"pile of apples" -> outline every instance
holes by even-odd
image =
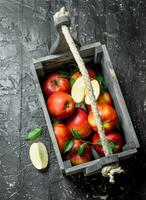
[[[79,71],[76,71],[69,77],[62,76],[60,72],[53,72],[46,77],[43,82],[42,88],[44,95],[46,99],[46,103],[49,113],[51,117],[55,123],[53,124],[54,132],[61,153],[64,160],[70,160],[72,165],[76,165],[84,163],[94,159],[92,155],[91,146],[93,146],[100,157],[104,156],[104,154],[101,142],[92,112],[90,103],[90,99],[88,95],[88,91],[81,75]],[[116,110],[113,106],[113,102],[109,93],[109,92],[101,90],[101,83],[99,80],[97,75],[94,70],[89,68],[88,71],[96,100],[97,100],[97,105],[100,116],[105,132],[109,147],[115,153],[120,151],[124,143],[122,136],[116,129],[118,118]]]

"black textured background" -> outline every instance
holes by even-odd
[[[84,199],[93,200],[146,200],[146,97],[146,0],[44,0],[0,0],[0,200],[86,200]],[[99,176],[93,176],[89,178],[84,178],[80,175],[65,178],[59,171],[56,159],[44,118],[43,113],[38,101],[34,86],[33,79],[30,69],[33,58],[49,55],[49,49],[55,38],[55,32],[53,24],[52,15],[64,5],[71,12],[72,20],[72,35],[82,44],[87,44],[92,42],[99,41],[106,44],[113,64],[137,134],[141,145],[138,156],[123,162],[123,166],[126,172],[122,177],[117,177],[117,184],[110,186],[107,181]],[[43,130],[44,134],[42,139],[49,149],[49,156],[50,162],[48,171],[45,173],[41,173],[34,169],[28,157],[28,151],[30,143],[25,143],[24,139],[27,132],[37,126],[40,126]]]

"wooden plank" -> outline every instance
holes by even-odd
[[[139,147],[139,142],[138,142],[136,134],[131,120],[125,103],[124,99],[119,86],[118,81],[115,74],[113,67],[111,62],[107,51],[105,46],[103,44],[103,51],[102,66],[103,72],[105,79],[107,86],[108,84],[109,91],[113,99],[115,107],[117,111],[120,123],[123,129],[126,143],[131,143],[131,142],[135,144],[135,148]]]

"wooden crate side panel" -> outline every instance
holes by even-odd
[[[117,110],[120,123],[124,131],[123,130],[125,138],[125,139],[128,144],[127,148],[137,148],[139,147],[139,143],[133,126],[131,119],[128,112],[127,107],[122,94],[117,78],[112,65],[110,58],[105,45],[102,46],[103,50],[103,56],[101,61],[103,73],[104,75],[105,81],[108,86],[109,92],[110,92],[114,102],[116,110]]]
[[[34,66],[30,67],[32,68],[32,71],[34,78],[35,85],[36,89],[39,99],[40,103],[42,106],[43,111],[45,116],[46,121],[49,131],[49,132],[53,145],[57,158],[59,166],[61,171],[64,171],[64,166],[63,162],[58,146],[55,135],[54,134],[52,125],[49,114],[48,113],[48,112],[45,102],[41,88],[38,78],[36,71]]]
[[[65,62],[73,58],[72,54],[70,53],[65,53],[63,54],[51,55],[37,59],[34,60],[34,63],[38,71],[39,67],[39,63],[42,63],[42,65],[44,69],[44,71],[53,70],[54,70],[60,66],[60,68],[62,63],[62,66]],[[80,48],[80,52],[82,57],[90,56],[94,56],[95,54],[95,47],[99,55],[102,51],[102,47],[100,43],[98,41],[97,43],[89,44],[91,45],[86,45]]]

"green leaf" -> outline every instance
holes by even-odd
[[[114,151],[116,147],[116,146],[117,145],[112,142],[108,140],[108,147],[110,151]],[[96,144],[99,144],[97,145],[102,146],[101,140],[98,140]]]
[[[84,152],[85,148],[87,144],[86,142],[82,144],[81,144],[77,152],[77,154],[81,156]]]
[[[72,129],[72,131],[74,138],[79,139],[81,138],[80,135],[78,131],[74,129]]]
[[[62,78],[70,78],[70,75],[67,75],[62,73],[60,74]]]
[[[75,80],[74,79],[70,79],[70,80],[71,88],[75,82]]]
[[[98,80],[100,84],[102,83],[104,79],[102,75],[97,75],[96,78],[97,82]]]
[[[100,146],[102,146],[101,140],[99,140],[95,143],[98,144]]]
[[[27,138],[25,139],[30,140],[34,140],[38,138],[38,137],[42,135],[42,132],[40,128],[36,128],[34,129],[28,133]]]
[[[98,81],[100,85],[101,91],[107,91],[108,89],[105,83],[104,78],[102,75],[98,75],[97,77],[96,75],[96,80]]]
[[[62,71],[58,71],[58,73],[62,76],[60,77],[66,78],[70,78],[71,77],[69,72]]]
[[[108,146],[109,150],[114,151],[115,150],[116,146],[113,142],[109,141],[108,142]]]
[[[65,144],[64,149],[64,153],[65,153],[71,150],[72,147],[74,143],[73,140],[68,140]]]
[[[105,83],[103,83],[99,86],[101,87],[101,91],[108,91],[108,89]]]

